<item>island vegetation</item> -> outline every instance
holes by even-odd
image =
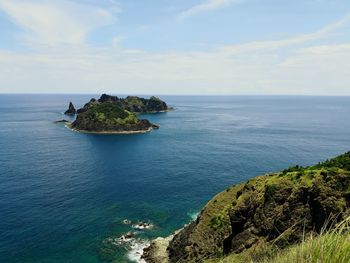
[[[151,123],[147,120],[140,120],[136,115],[136,114],[126,110],[115,104],[107,102],[108,103],[99,103],[94,105],[90,107],[85,111],[78,114],[76,120],[72,123],[71,127],[74,129],[79,131],[101,133],[122,133],[145,132],[158,127],[157,125]]]
[[[295,166],[280,172],[268,174],[254,178],[245,183],[233,186],[211,199],[201,212],[197,219],[186,226],[171,238],[154,242],[145,251],[143,256],[148,263],[166,262],[274,262],[349,262],[350,250],[349,233],[350,199],[350,152],[310,167]]]
[[[76,111],[72,103],[69,104],[69,108],[66,112],[67,115],[73,115],[77,114],[76,120],[67,126],[76,131],[88,133],[105,133],[110,134],[127,133],[143,133],[159,128],[159,126],[150,122],[148,119],[139,119],[138,114],[143,113],[156,113],[168,111],[169,109],[166,103],[158,98],[153,96],[149,99],[146,99],[134,96],[129,96],[125,98],[104,94],[97,100],[93,98],[81,108]]]

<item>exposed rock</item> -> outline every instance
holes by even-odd
[[[72,116],[76,114],[76,110],[72,102],[70,102],[69,105],[68,110],[63,114],[67,115],[71,115]]]
[[[63,123],[64,124],[68,124],[71,122],[67,120],[57,120],[59,121],[55,121],[54,123],[59,124]]]
[[[179,232],[174,237],[170,242],[168,248],[169,262],[201,262],[200,260],[207,258],[214,257],[218,255],[222,255],[224,239],[231,235],[231,229],[230,220],[228,212],[236,200],[237,191],[241,191],[242,185],[238,185],[219,194],[212,199],[208,203],[201,212],[197,219],[186,226]]]
[[[312,233],[319,233],[330,219],[333,223],[340,221],[350,214],[350,152],[312,167],[305,168],[301,167],[294,167],[278,173],[257,177],[244,184],[235,186],[221,193],[212,199],[205,207],[196,221],[188,225],[171,240],[168,247],[169,262],[202,262],[206,259],[214,258],[229,253],[240,253],[255,249],[260,246],[273,246],[282,249],[288,246],[299,242]]]
[[[159,112],[168,110],[168,108],[167,104],[163,101],[156,97],[152,96],[147,102],[147,111],[150,112]]]
[[[89,102],[85,104],[83,108],[77,110],[78,115],[79,114],[82,113],[86,111],[91,107],[98,104],[99,103],[95,100],[97,99],[92,98]]]
[[[102,94],[99,100],[97,101],[101,103],[108,102],[115,103],[120,102],[120,100],[117,96],[113,96],[105,94]]]
[[[158,98],[153,96],[149,99],[146,99],[135,96],[128,96],[127,98],[123,99],[121,99],[121,103],[125,109],[132,112],[145,113],[154,113],[167,111],[169,109],[166,103]]]
[[[151,242],[150,246],[146,247],[143,252],[142,259],[149,263],[168,263],[169,261],[169,257],[167,252],[167,248],[171,239],[174,237],[170,236],[166,238],[158,238]]]

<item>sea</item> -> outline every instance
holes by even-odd
[[[160,129],[146,134],[122,135],[103,135],[83,134],[69,130],[64,124],[55,124],[54,121],[70,118],[63,115],[71,100],[78,109],[96,95],[12,95],[0,95],[0,262],[43,263],[70,262],[74,263],[141,262],[140,255],[143,248],[154,238],[168,236],[196,217],[208,200],[231,185],[243,182],[250,178],[296,165],[312,165],[350,150],[350,97],[274,96],[161,96],[174,110],[169,112],[139,116],[160,125]],[[145,222],[153,226],[148,229],[134,229],[133,224]],[[118,238],[131,231],[134,236],[126,242],[120,242]]]

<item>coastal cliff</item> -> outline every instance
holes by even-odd
[[[292,245],[297,244],[311,236],[319,234],[325,226],[330,228],[350,215],[350,152],[311,167],[305,167],[296,166],[277,173],[272,173],[252,179],[245,183],[233,186],[213,198],[203,209],[197,219],[186,226],[167,242],[166,246],[160,247],[155,240],[145,251],[144,258],[147,262],[157,263],[161,262],[215,262],[228,256],[232,259],[226,262],[256,262],[253,258],[277,250],[282,250]],[[166,259],[159,256],[160,250],[166,255]],[[153,251],[157,252],[158,257],[154,257]],[[160,257],[163,261],[156,261]]]

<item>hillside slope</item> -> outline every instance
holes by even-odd
[[[170,242],[167,250],[169,257],[169,262],[203,262],[209,259],[218,258],[230,254],[246,254],[252,251],[267,251],[272,248],[283,249],[291,245],[298,243],[312,234],[319,233],[327,221],[331,218],[335,223],[342,220],[349,215],[350,209],[350,152],[311,167],[302,167],[296,166],[280,172],[257,177],[244,184],[234,186],[219,194],[215,197],[205,206],[197,220],[191,223],[178,233],[174,237]],[[151,251],[151,247],[148,251],[148,261],[152,263]]]

